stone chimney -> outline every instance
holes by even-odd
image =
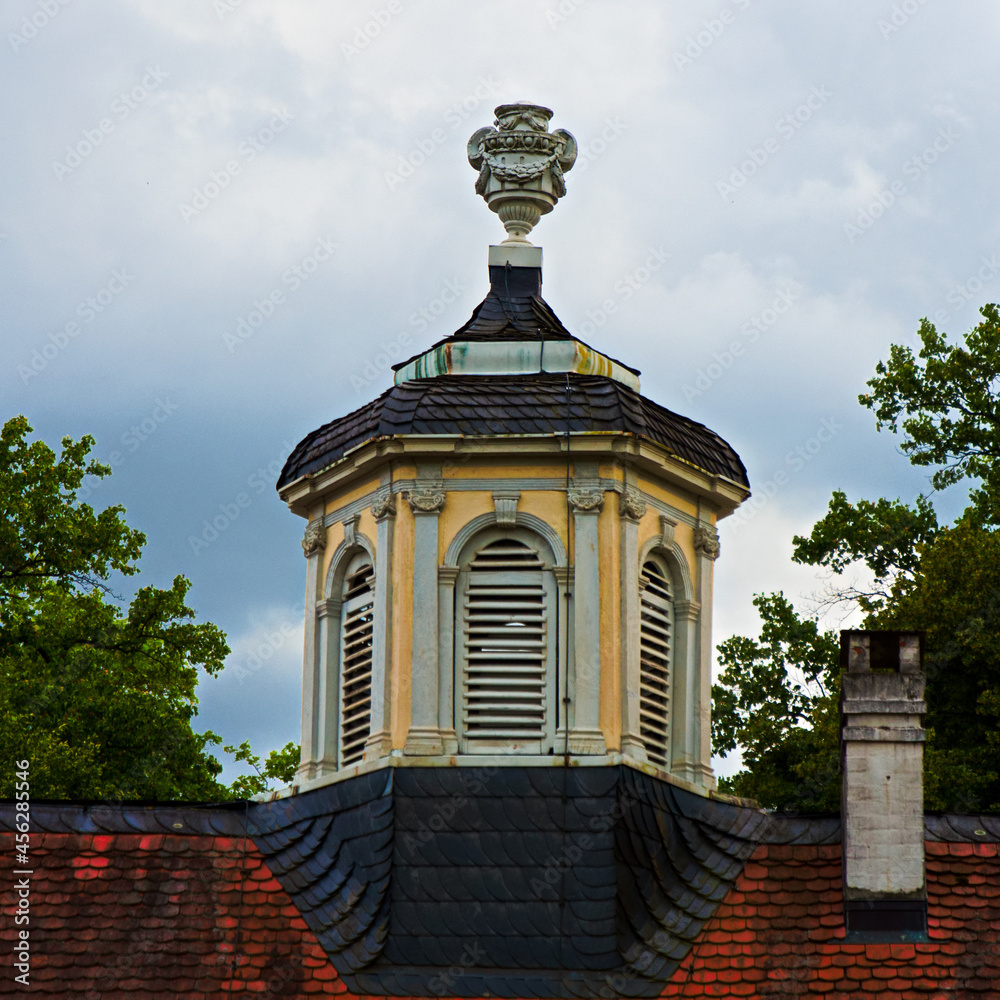
[[[916,632],[878,631],[842,631],[841,636],[842,696],[841,701],[842,805],[845,920],[849,940],[884,941],[926,940],[926,892],[924,862],[924,820],[922,770],[925,733],[923,728],[925,677],[923,670],[923,634]]]

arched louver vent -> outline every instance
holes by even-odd
[[[669,721],[670,671],[673,617],[672,601],[668,583],[661,568],[651,560],[643,565],[641,581],[640,672],[640,733],[649,761],[669,769]]]
[[[339,729],[340,743],[339,767],[344,767],[362,760],[371,725],[373,613],[373,569],[366,556],[359,556],[351,563],[345,576],[341,617],[340,721]]]
[[[542,753],[551,747],[554,727],[551,706],[554,681],[554,641],[553,584],[536,551],[518,540],[503,539],[489,543],[478,551],[465,573],[460,596],[461,726],[464,751]]]

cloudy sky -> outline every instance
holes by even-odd
[[[177,572],[191,578],[193,607],[230,634],[232,670],[200,687],[200,724],[263,751],[298,737],[304,563],[299,543],[304,525],[279,502],[272,485],[287,453],[309,430],[370,400],[391,384],[387,366],[456,329],[487,292],[486,246],[503,238],[502,226],[475,194],[465,143],[502,102],[545,103],[581,146],[565,199],[532,235],[545,250],[545,297],[566,325],[593,345],[642,370],[643,394],[715,428],[744,458],[756,496],[752,517],[723,523],[715,615],[715,639],[756,629],[752,593],[780,589],[799,600],[823,590],[823,579],[788,562],[791,535],[808,531],[836,487],[852,496],[912,498],[928,486],[855,400],[891,342],[910,342],[923,315],[955,335],[975,325],[981,304],[1000,299],[1000,65],[996,58],[1000,8],[986,0],[677,0],[669,4],[647,0],[368,0],[9,0],[2,10],[3,159],[0,168],[1,398],[5,417],[22,411],[46,441],[92,433],[115,474],[88,491],[95,507],[121,502],[148,537],[142,582],[166,585]]]

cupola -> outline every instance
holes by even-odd
[[[475,188],[505,225],[508,239],[488,249],[489,292],[465,324],[395,368],[394,384],[377,399],[314,430],[293,450],[277,487],[292,511],[308,521],[303,544],[307,566],[301,765],[297,783],[303,789],[385,766],[627,764],[670,781],[711,789],[710,708],[711,608],[718,519],[732,513],[749,494],[745,469],[733,449],[713,431],[640,395],[638,370],[589,346],[567,329],[542,297],[542,250],[526,241],[533,225],[561,199],[576,155],[576,142],[566,130],[548,131],[551,110],[528,103],[497,107],[495,125],[473,134],[467,154],[478,175]]]

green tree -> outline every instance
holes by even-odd
[[[125,523],[120,505],[98,513],[76,496],[85,476],[109,476],[111,469],[88,458],[93,438],[64,439],[59,457],[43,441],[29,442],[30,427],[25,417],[14,417],[0,431],[0,754],[4,760],[29,760],[32,797],[59,799],[225,800],[247,790],[260,791],[293,752],[288,746],[272,770],[230,789],[217,780],[223,767],[208,750],[222,741],[214,733],[193,731],[199,670],[215,677],[229,652],[224,635],[213,623],[194,623],[194,613],[186,602],[190,582],[178,575],[169,589],[140,588],[126,610],[112,592],[111,575],[134,576],[146,537]],[[12,797],[14,777],[9,766],[0,773],[0,797]]]
[[[891,345],[889,363],[880,363],[860,403],[875,410],[878,426],[905,435],[901,448],[914,465],[944,465],[931,478],[937,489],[971,478],[971,506],[952,526],[941,526],[930,500],[919,496],[913,505],[887,500],[849,502],[844,492],[834,492],[826,514],[807,537],[794,537],[794,561],[827,568],[840,577],[863,568],[871,583],[840,586],[831,600],[853,602],[864,614],[862,628],[921,629],[926,632],[928,739],[925,756],[925,802],[927,809],[1000,810],[1000,530],[1000,476],[992,467],[1000,452],[1000,316],[995,305],[982,309],[984,321],[966,336],[964,346],[952,346],[924,319],[919,334],[923,345],[918,362],[907,348]],[[735,637],[719,645],[722,674],[713,691],[713,735],[720,753],[744,747],[744,771],[719,783],[727,791],[756,798],[765,806],[808,811],[836,808],[838,791],[837,649],[830,632],[822,645],[816,621],[799,616],[781,594],[755,598],[763,622],[760,640]]]
[[[721,789],[730,793],[754,799],[770,807],[810,811],[834,811],[839,804],[837,720],[839,641],[833,632],[820,632],[815,621],[801,618],[781,593],[753,598],[763,623],[760,638],[732,637],[718,646],[723,672],[713,690],[712,734],[715,751],[726,755],[740,746],[745,770],[737,776],[719,781]]]
[[[930,479],[935,490],[966,480],[980,481],[970,495],[975,515],[990,523],[1000,523],[1000,313],[998,305],[989,304],[979,310],[984,320],[968,333],[961,344],[950,344],[926,318],[917,332],[922,346],[917,357],[905,346],[891,344],[888,362],[877,364],[876,376],[867,383],[872,392],[860,395],[859,401],[875,413],[878,429],[886,428],[905,437],[900,447],[914,466],[937,466]]]

